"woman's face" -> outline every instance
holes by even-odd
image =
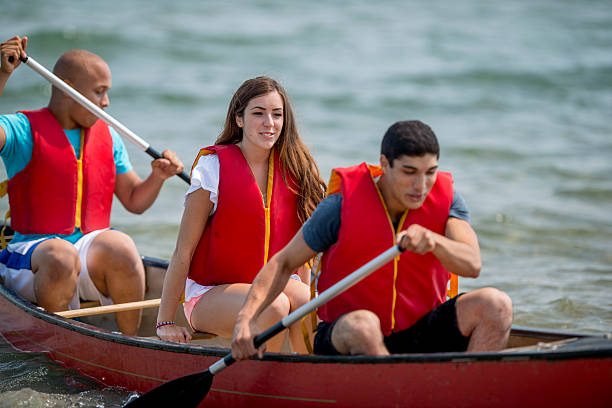
[[[284,119],[283,99],[278,92],[274,91],[251,99],[248,103],[244,111],[242,116],[236,116],[237,125],[243,130],[243,138],[242,143],[244,147],[271,150],[275,143],[278,139],[283,129]]]

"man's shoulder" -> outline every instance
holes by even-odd
[[[32,136],[30,123],[27,117],[21,113],[0,115],[0,124],[5,134],[5,146],[9,146],[10,150],[24,146],[30,146],[32,143]],[[3,153],[7,153],[6,152],[3,148]]]
[[[471,222],[470,217],[470,212],[466,202],[460,193],[455,190],[454,189],[452,203],[449,212],[449,219],[450,217],[461,219],[469,223]]]
[[[337,193],[330,195],[320,202],[312,216],[306,222],[303,227],[303,232],[304,238],[307,244],[313,251],[318,252],[325,251],[337,241],[338,233],[340,227],[340,223],[342,200],[342,195]]]
[[[30,130],[31,128],[30,123],[26,115],[20,112],[12,114],[0,115],[0,124],[4,129],[6,133],[8,130],[13,132],[21,130],[21,133],[31,133]]]

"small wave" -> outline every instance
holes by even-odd
[[[555,194],[564,197],[568,197],[577,198],[585,200],[594,200],[600,203],[612,203],[612,189],[601,187],[602,188],[593,187],[587,186],[589,187],[570,188],[559,188],[555,190]]]
[[[105,59],[110,58],[111,54],[120,53],[130,46],[122,36],[115,32],[108,31],[85,30],[70,26],[62,29],[40,29],[28,34],[36,40],[28,44],[28,50],[37,55],[53,55],[55,59],[64,52],[71,49],[85,49],[98,54],[104,55]]]
[[[530,92],[547,89],[554,89],[558,86],[556,82],[550,79],[550,76],[543,73],[533,72],[528,71],[489,69],[477,68],[451,73],[442,72],[431,74],[400,74],[391,76],[387,78],[387,82],[393,85],[402,84],[419,84],[419,86],[436,86],[449,87],[453,88],[458,86],[479,87],[483,87],[490,86],[497,89],[504,86],[524,88],[532,91]]]
[[[79,407],[120,407],[129,398],[128,391],[113,388],[109,388],[101,390],[87,391],[75,394],[61,394],[40,392],[27,387],[14,391],[8,391],[0,394],[0,408],[35,408],[44,407],[48,408]]]
[[[510,161],[514,163],[518,160],[525,158],[523,154],[512,150],[510,146],[499,147],[491,146],[484,146],[470,146],[452,147],[448,148],[450,156],[464,158],[481,158],[486,157],[487,161]]]
[[[567,318],[583,318],[588,316],[600,314],[605,311],[601,308],[590,305],[583,301],[572,299],[568,297],[562,297],[549,302],[548,305],[552,308],[554,312]]]
[[[124,86],[113,91],[113,99],[117,98],[124,102],[131,100],[145,100],[149,104],[156,102],[163,106],[180,106],[184,105],[189,106],[201,106],[204,101],[199,95],[179,90],[174,91],[166,90],[153,90],[149,88],[142,88],[136,87]]]

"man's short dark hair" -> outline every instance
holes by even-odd
[[[391,167],[393,166],[393,161],[403,155],[421,157],[427,154],[434,154],[438,159],[440,154],[439,145],[436,136],[431,128],[422,122],[417,120],[412,120],[408,121],[400,121],[393,124],[386,132],[383,138],[381,146],[381,154],[385,155]]]

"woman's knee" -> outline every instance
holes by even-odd
[[[262,320],[264,320],[266,324],[272,324],[277,322],[281,320],[289,314],[290,308],[290,301],[288,297],[282,292],[264,311],[261,316]]]
[[[310,297],[311,295],[309,286],[305,284],[294,279],[290,279],[288,283],[283,292],[289,300],[290,306],[290,311],[293,311],[310,301]]]

